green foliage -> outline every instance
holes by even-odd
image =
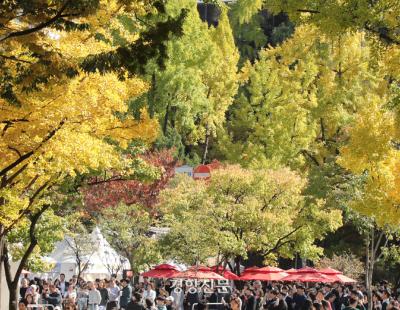
[[[160,67],[156,60],[147,66],[148,79],[151,83],[151,89],[147,95],[136,100],[141,105],[147,104],[151,114],[158,116],[165,137],[170,136],[171,132],[176,130],[182,138],[183,144],[187,146],[196,144],[204,141],[207,135],[215,135],[217,128],[223,124],[226,110],[232,102],[237,88],[237,81],[236,68],[238,57],[227,16],[226,9],[222,8],[219,24],[217,28],[211,27],[201,21],[194,1],[171,1],[167,6],[167,13],[174,17],[182,6],[188,11],[182,27],[182,36],[176,37],[169,41],[166,48],[167,60],[164,67]]]
[[[67,229],[67,219],[56,215],[52,209],[45,211],[38,221],[34,230],[33,233],[37,241],[37,244],[30,255],[25,268],[34,271],[48,271],[49,266],[42,260],[42,257],[52,252],[56,242],[62,240]],[[32,241],[30,233],[30,226],[28,222],[26,225],[19,225],[17,229],[12,230],[7,237],[7,242],[10,244],[9,249],[12,259],[17,262],[27,253],[28,248]]]
[[[170,228],[170,232],[164,237],[163,248],[168,256],[188,263],[203,262],[209,257],[221,255],[225,260],[240,256],[245,258],[248,251],[256,251],[262,253],[267,261],[275,261],[278,256],[292,257],[298,252],[305,257],[314,258],[322,253],[322,249],[315,246],[313,241],[323,238],[327,232],[336,230],[341,224],[340,210],[325,210],[323,201],[310,202],[301,194],[307,182],[297,174],[287,169],[267,170],[247,170],[234,165],[213,171],[212,179],[207,183],[182,177],[175,180],[169,189],[165,190],[161,196],[161,209],[164,215],[164,224]]]
[[[368,48],[362,46],[363,39],[362,35],[344,35],[339,41],[332,41],[320,35],[315,28],[303,26],[297,28],[293,37],[276,47],[269,48],[262,52],[259,61],[245,66],[242,70],[243,86],[235,102],[230,109],[226,135],[220,139],[219,150],[230,162],[239,162],[245,165],[264,166],[288,165],[294,168],[303,169],[312,165],[320,165],[336,157],[343,133],[343,127],[350,123],[354,113],[365,99],[379,93],[378,76],[371,67],[365,65],[371,60]]]
[[[142,207],[138,205],[132,205],[128,206],[120,203],[117,207],[104,209],[100,221],[100,227],[105,237],[113,248],[121,255],[127,258],[131,264],[131,268],[135,273],[143,271],[144,268],[159,262],[161,258],[157,244],[157,240],[149,236],[150,228],[155,222],[151,214]]]

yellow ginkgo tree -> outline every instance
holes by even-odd
[[[397,133],[395,112],[386,109],[383,105],[385,98],[373,97],[364,102],[364,106],[355,118],[353,125],[348,130],[348,141],[340,150],[340,156],[337,161],[341,166],[351,171],[353,174],[362,176],[364,179],[364,187],[353,201],[352,206],[358,211],[365,215],[374,217],[378,223],[382,226],[389,224],[398,224],[400,212],[399,172],[400,162],[400,154],[396,147]]]

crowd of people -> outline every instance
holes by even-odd
[[[192,284],[188,285],[184,281],[178,285],[168,280],[164,281],[158,280],[153,281],[146,278],[132,286],[129,279],[117,280],[114,276],[110,279],[97,279],[93,281],[85,281],[75,276],[67,282],[63,273],[54,281],[37,279],[29,280],[25,278],[21,280],[19,309],[24,310],[28,308],[36,310],[44,309],[38,305],[52,305],[47,307],[51,310],[114,310],[118,309],[126,310],[258,310],[368,310],[368,300],[366,290],[363,286],[345,286],[338,283],[333,284],[313,285],[305,288],[302,284],[269,283],[257,281],[246,283],[240,283],[243,287],[235,287],[233,283],[228,290],[220,291],[218,287],[212,288],[206,286],[196,287]],[[372,294],[372,310],[400,310],[397,294],[392,294],[387,283],[382,283]]]

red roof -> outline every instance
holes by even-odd
[[[206,165],[200,165],[198,166],[194,169],[194,173],[210,173],[211,171],[210,167]]]

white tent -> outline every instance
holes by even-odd
[[[79,236],[79,240],[84,241],[86,244],[78,244],[77,239],[66,236],[64,240],[57,243],[54,251],[49,256],[44,258],[45,261],[54,263],[54,268],[47,275],[48,278],[55,278],[61,273],[65,273],[67,280],[78,273],[77,262],[77,251],[81,262],[81,266],[87,266],[82,273],[82,277],[87,280],[93,280],[97,278],[103,278],[108,277],[112,274],[122,275],[123,269],[131,269],[127,259],[119,255],[110,245],[101,233],[97,226],[90,235],[84,236]]]

